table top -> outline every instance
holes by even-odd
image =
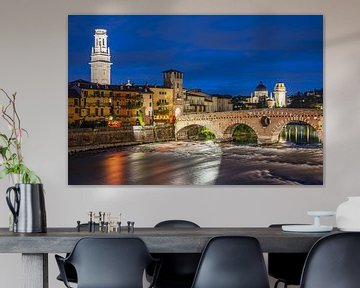
[[[297,253],[304,252],[308,252],[314,243],[322,237],[331,234],[340,232],[335,229],[331,232],[325,233],[311,233],[283,232],[280,227],[264,228],[256,228],[230,227],[227,228],[135,228],[133,232],[128,232],[126,227],[120,232],[105,233],[100,231],[94,232],[84,231],[78,232],[76,228],[48,228],[48,233],[29,233],[25,234],[9,232],[7,228],[0,228],[0,253],[61,253],[70,252],[78,240],[84,237],[139,237],[145,242],[150,252],[155,253],[201,253],[209,239],[216,236],[231,235],[251,236],[258,239],[262,248],[263,252],[292,252]]]

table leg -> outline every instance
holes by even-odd
[[[38,254],[22,253],[22,262],[23,284],[23,288],[48,288],[48,254]]]

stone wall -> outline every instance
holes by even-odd
[[[98,149],[104,149],[113,147],[135,145],[147,143],[168,141],[175,140],[174,125],[163,125],[154,127],[151,126],[147,127],[136,126],[128,129],[106,128],[101,128],[93,129],[89,128],[77,129],[68,129],[68,153],[74,153],[82,151]]]

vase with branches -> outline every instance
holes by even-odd
[[[13,182],[26,183],[41,183],[41,179],[31,170],[25,165],[22,153],[22,141],[24,136],[28,136],[28,133],[22,126],[21,120],[16,107],[16,92],[10,95],[4,90],[0,88],[0,92],[5,96],[5,100],[4,104],[0,104],[1,111],[1,115],[8,129],[7,133],[0,131],[0,179],[8,176],[12,177],[19,176],[16,180],[12,179]]]

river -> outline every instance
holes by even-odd
[[[68,179],[69,185],[209,185],[323,185],[323,150],[320,144],[299,145],[288,143],[278,143],[270,146],[246,145],[237,145],[233,143],[215,143],[211,141],[201,142],[172,141],[174,142],[157,143],[134,146],[101,151],[92,151],[69,155],[68,170]]]

